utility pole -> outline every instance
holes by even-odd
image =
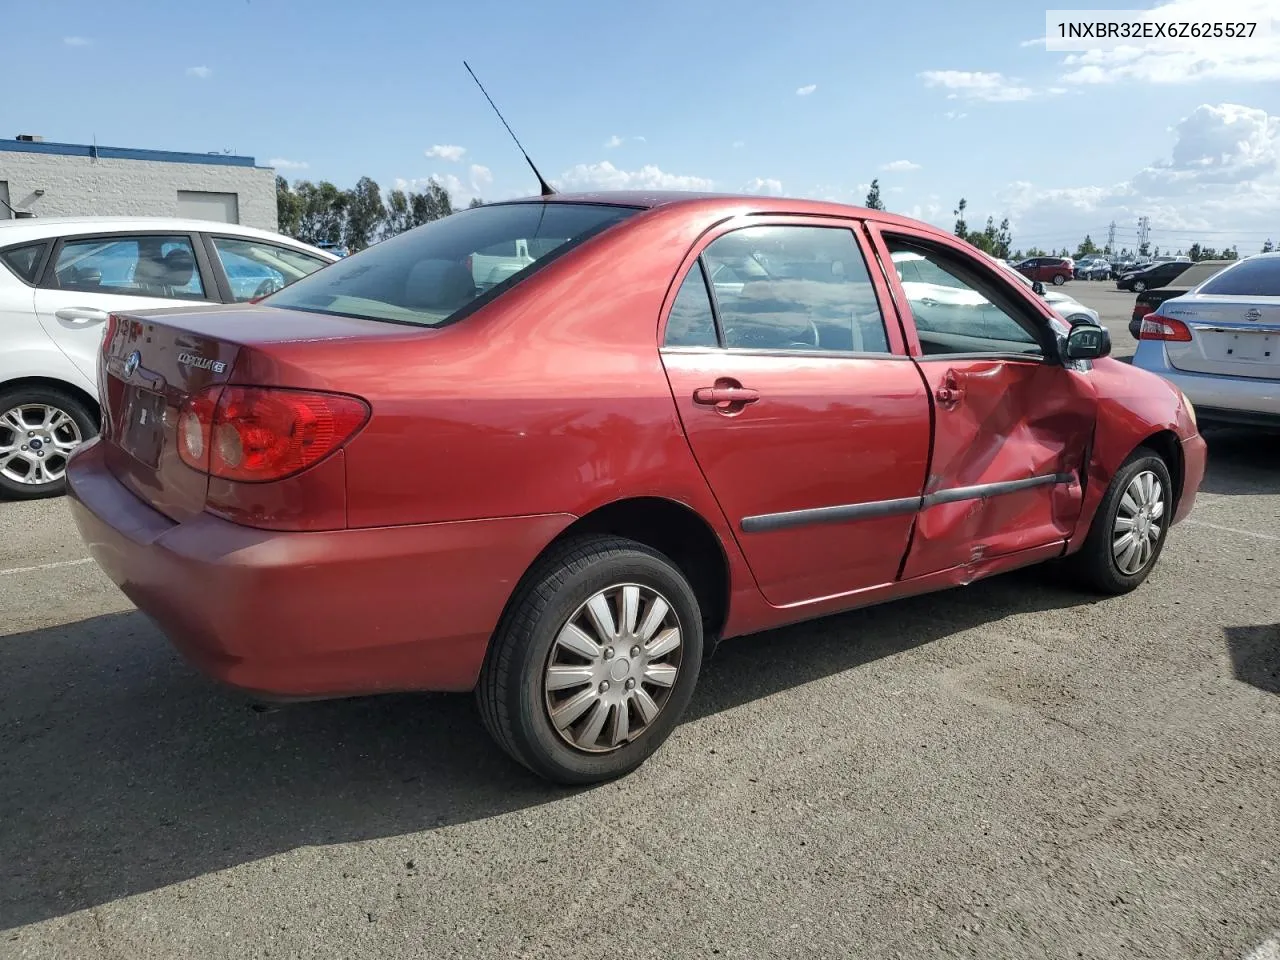
[[[1106,248],[1106,253],[1115,254],[1115,243],[1116,223],[1113,219],[1109,226],[1107,243]]]
[[[1139,249],[1145,256],[1145,249],[1148,243],[1149,231],[1149,217],[1143,215],[1138,222],[1138,241]]]

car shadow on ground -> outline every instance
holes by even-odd
[[[1234,496],[1239,495],[1280,494],[1280,431],[1257,428],[1205,425],[1204,436],[1208,445],[1208,466],[1201,490],[1206,493]]]
[[[1230,627],[1225,628],[1226,639],[1235,678],[1269,693],[1280,694],[1280,624]]]
[[[155,628],[136,611],[0,638],[0,929],[12,929],[300,847],[408,834],[554,802],[567,795],[515,766],[487,739],[469,696],[398,695],[287,706],[263,712],[205,680],[175,655]],[[697,719],[1017,613],[1079,606],[1092,598],[1056,585],[1052,573],[1031,569],[943,593],[827,618],[724,643],[708,659],[687,719]]]

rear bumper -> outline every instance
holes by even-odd
[[[1132,365],[1157,374],[1173,383],[1191,400],[1202,420],[1232,419],[1238,422],[1280,423],[1280,380],[1213,375],[1178,370],[1169,363],[1163,344],[1159,341],[1140,341]]]
[[[68,468],[68,498],[76,526],[98,564],[140,609],[154,619],[178,649],[204,672],[234,687],[270,697],[330,697],[405,690],[465,691],[474,686],[493,630],[517,581],[542,549],[575,518],[559,514],[327,532],[289,533],[255,530],[203,514],[176,524],[135,497],[107,470],[99,441],[81,447]]]

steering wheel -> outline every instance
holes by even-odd
[[[806,318],[808,324],[810,329],[810,343],[803,340],[795,340],[788,344],[788,348],[796,348],[807,349],[812,348],[821,349],[821,337],[819,329],[814,321],[810,318]]]
[[[259,299],[280,290],[283,286],[277,278],[272,277],[263,280],[254,292],[253,299]]]

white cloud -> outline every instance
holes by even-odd
[[[1121,46],[1066,55],[1061,62],[1065,70],[1060,79],[1065,83],[1079,85],[1097,85],[1133,82],[1172,85],[1218,81],[1237,82],[1280,82],[1280,30],[1269,35],[1242,39],[1198,39],[1194,41],[1145,42],[1140,46]],[[1274,0],[1172,0],[1148,10],[1147,18],[1168,22],[1190,22],[1257,21],[1273,18]]]
[[[1012,78],[1008,78],[998,72],[943,70],[929,70],[919,74],[926,86],[949,90],[948,99],[966,99],[996,102],[1006,102],[1026,100],[1034,96],[1035,91]]]
[[[631,139],[640,142],[647,142],[645,136],[636,136]]]
[[[74,47],[82,47],[91,45],[92,41],[88,38],[77,36],[68,36],[63,38],[63,44]]]
[[[920,164],[904,159],[900,159],[884,164],[879,169],[886,172],[909,172],[919,170],[922,168]]]
[[[622,138],[616,135],[612,135],[604,144],[605,149],[611,149],[619,147],[624,142]]]
[[[1037,46],[1043,47],[1046,44],[1047,36],[1041,36],[1039,37],[1023,41],[1018,45],[1023,48]]]
[[[749,181],[743,188],[743,192],[773,196],[780,196],[783,192],[783,186],[780,180],[773,178],[764,178],[756,177]]]
[[[734,140],[731,146],[735,149],[743,148],[745,145],[745,141],[741,140]]]
[[[472,164],[469,171],[470,175],[471,196],[481,196],[487,188],[493,184],[493,174],[488,167],[477,164]]]
[[[1114,184],[1050,188],[1021,181],[1013,184],[996,194],[1015,223],[1015,244],[1020,233],[1036,241],[1052,233],[1056,246],[1089,232],[1096,241],[1113,219],[1118,224],[1119,243],[1132,247],[1137,217],[1150,217],[1152,244],[1183,249],[1195,240],[1215,247],[1239,243],[1241,251],[1255,252],[1254,235],[1271,232],[1280,216],[1280,118],[1260,109],[1234,104],[1201,105],[1172,128],[1175,138],[1169,157],[1138,170],[1131,178]]]
[[[969,115],[965,112],[957,111],[946,111],[945,117],[949,120],[960,120],[965,118]]]
[[[619,169],[606,160],[593,164],[578,164],[563,173],[555,185],[571,190],[676,190],[707,191],[715,186],[712,180],[696,176],[671,174],[663,171],[655,165],[646,165],[634,171]]]
[[[452,162],[457,162],[461,161],[466,152],[466,148],[461,146],[453,145],[433,145],[424,152],[426,157],[443,159]]]
[[[213,71],[208,66],[198,66],[188,67],[185,72],[187,76],[194,77],[200,79],[207,79],[211,76]]]
[[[273,158],[268,161],[268,166],[274,168],[281,170],[303,170],[309,167],[308,161],[298,161],[282,158]]]
[[[801,97],[808,96],[814,93],[817,88],[817,84],[810,84],[800,87],[795,91],[796,95]]]

